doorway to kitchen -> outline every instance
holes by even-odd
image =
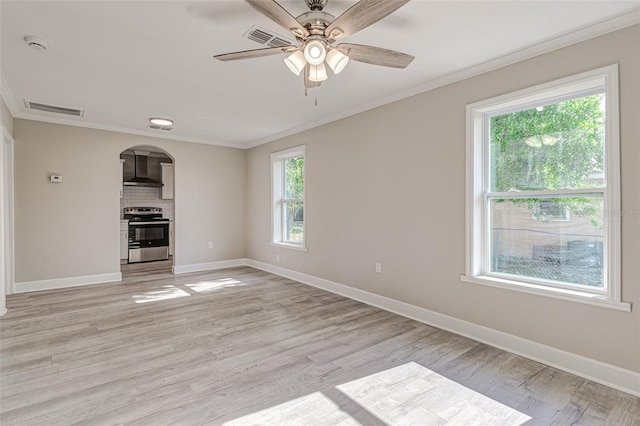
[[[174,158],[163,149],[155,146],[133,146],[121,152],[119,157],[121,186],[120,195],[120,268],[124,280],[134,279],[156,275],[172,274],[175,244],[174,239],[174,222],[175,218],[174,207]]]

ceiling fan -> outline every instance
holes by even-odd
[[[292,33],[300,44],[299,46],[291,45],[250,50],[215,55],[214,58],[225,61],[254,58],[284,53],[288,54],[284,62],[294,74],[299,75],[303,72],[305,89],[320,86],[321,82],[327,79],[325,61],[336,75],[342,71],[350,59],[370,64],[396,68],[405,68],[414,60],[413,56],[399,52],[382,48],[358,44],[342,43],[334,45],[334,43],[375,23],[409,2],[411,0],[361,0],[354,5],[337,18],[323,10],[329,0],[304,0],[310,10],[295,18],[274,0],[244,0],[249,4],[270,19]]]

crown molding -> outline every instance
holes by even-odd
[[[12,115],[14,119],[22,119],[57,124],[67,125],[76,127],[115,132],[162,139],[227,147],[234,148],[245,149],[244,144],[238,143],[228,143],[197,138],[183,137],[171,135],[159,134],[153,131],[146,131],[102,124],[90,122],[81,122],[74,120],[60,117],[56,117],[30,113],[21,111],[15,99],[3,74],[0,71],[0,94]]]
[[[382,98],[350,110],[337,114],[326,119],[291,128],[259,140],[245,144],[245,148],[249,149],[258,146],[348,117],[388,104],[486,73],[566,47],[597,37],[635,25],[640,24],[640,11],[635,11],[555,37],[460,71],[434,79],[424,84],[388,97]]]
[[[81,122],[69,119],[41,115],[31,113],[19,112],[14,118],[58,124],[84,128],[122,133],[161,139],[202,144],[241,149],[245,149],[245,145],[238,143],[231,143],[215,141],[198,138],[184,137],[167,134],[161,134],[154,131],[148,131],[91,122]]]

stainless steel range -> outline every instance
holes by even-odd
[[[128,263],[132,263],[162,260],[167,260],[169,257],[169,228],[170,220],[162,217],[162,208],[152,207],[130,207],[124,209],[124,219],[129,219]]]

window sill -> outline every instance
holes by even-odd
[[[276,247],[284,248],[305,252],[309,251],[308,250],[305,246],[286,243],[280,242],[271,242],[270,245]]]
[[[606,296],[566,289],[547,287],[539,285],[486,276],[473,276],[461,275],[461,281],[475,284],[479,284],[488,286],[542,296],[597,306],[627,312],[631,312],[631,303],[606,299]]]

